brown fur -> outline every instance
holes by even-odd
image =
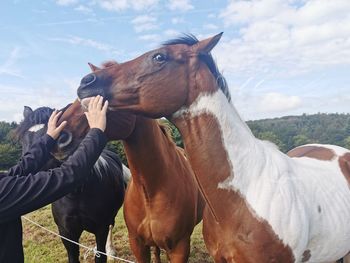
[[[336,155],[334,151],[330,149],[324,147],[314,146],[309,146],[308,145],[299,147],[293,149],[287,153],[290,157],[307,157],[316,159],[320,160],[324,160],[326,161],[331,160],[336,157]]]
[[[187,262],[190,249],[190,237],[196,224],[201,221],[204,207],[204,202],[199,192],[189,163],[183,154],[183,150],[179,150],[171,138],[166,128],[155,120],[124,113],[110,112],[107,118],[107,128],[106,133],[109,139],[123,139],[125,150],[132,175],[132,179],[127,190],[124,203],[124,215],[129,233],[130,246],[138,262],[150,262],[150,247],[155,246],[166,250],[171,262]],[[64,120],[68,121],[67,129],[71,131],[75,138],[82,138],[86,132],[88,125],[85,118],[83,118],[81,109],[75,103],[61,116],[60,123]],[[157,261],[159,260],[157,247],[154,254]],[[64,149],[66,154],[74,149]],[[71,146],[75,147],[77,143],[73,142]]]
[[[192,171],[188,163],[174,143],[164,131],[163,127],[153,120],[138,117],[136,121],[135,130],[124,142],[125,148],[133,178],[126,194],[124,209],[124,215],[128,227],[131,246],[139,262],[143,262],[148,246],[157,246],[166,250],[172,262],[187,262],[190,236],[194,227],[201,219],[202,215],[203,203],[198,191],[196,184],[191,175]]]
[[[346,154],[340,157],[339,159],[339,163],[341,170],[343,174],[347,180],[350,187],[350,153],[346,153]]]

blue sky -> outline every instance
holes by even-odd
[[[24,104],[33,107],[46,106],[60,108],[74,100],[80,79],[89,72],[87,61],[98,65],[104,61],[112,59],[122,62],[133,58],[147,51],[157,47],[163,42],[184,33],[192,33],[201,39],[224,31],[223,38],[212,52],[229,85],[234,103],[244,119],[248,120],[306,113],[329,112],[350,113],[350,0],[253,0],[249,1],[233,0],[214,0],[210,1],[190,0],[60,0],[35,1],[23,0],[6,0],[0,2],[0,120],[13,121],[21,121]]]

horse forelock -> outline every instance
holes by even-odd
[[[213,75],[219,88],[220,88],[226,97],[229,102],[231,102],[231,97],[226,80],[223,76],[218,69],[217,65],[214,60],[211,54],[209,53],[207,54],[200,54],[199,57],[208,67],[210,71]],[[180,44],[184,44],[190,46],[197,44],[199,41],[194,35],[190,34],[184,34],[184,35],[179,37],[179,38],[169,40],[163,43],[163,46],[175,45]]]
[[[116,65],[120,64],[116,61],[114,60],[110,60],[108,61],[103,62],[101,66],[103,69],[106,68]]]

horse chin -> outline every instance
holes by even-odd
[[[87,111],[88,109],[89,102],[90,102],[93,97],[86,97],[88,98],[84,98],[80,100],[80,102],[84,111]]]

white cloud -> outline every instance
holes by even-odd
[[[217,25],[213,24],[209,23],[211,24],[207,24],[203,25],[203,29],[208,30],[217,30],[219,27]]]
[[[91,8],[84,5],[80,5],[76,7],[75,10],[85,14],[89,14],[93,13],[93,10]]]
[[[153,30],[158,28],[157,22],[157,18],[153,16],[145,15],[140,15],[142,16],[138,16],[131,21],[134,27],[134,30],[139,33],[140,32],[148,31]]]
[[[110,45],[90,39],[87,39],[75,36],[69,36],[71,37],[61,38],[51,38],[48,40],[52,41],[68,43],[74,45],[79,45],[93,48],[102,51],[117,55],[121,54],[122,52],[117,50],[117,49]]]
[[[76,97],[76,88],[79,82],[76,82],[75,90],[65,83],[69,83],[72,85],[73,81],[67,80],[63,81],[63,83],[58,83],[56,79],[55,80],[51,79],[46,81],[42,80],[40,87],[31,87],[26,82],[25,86],[10,86],[0,85],[0,90],[8,95],[0,97],[0,120],[5,121],[14,121],[19,122],[23,117],[23,107],[26,105],[35,109],[42,106],[47,106],[59,109],[74,101]]]
[[[156,6],[159,1],[160,0],[99,0],[101,1],[96,1],[101,7],[107,10],[112,11],[122,11],[127,9],[131,9],[139,11]]]
[[[20,50],[22,50],[18,47],[14,47],[16,48],[13,48],[5,62],[2,64],[0,64],[0,75],[7,75],[15,77],[23,78],[21,71],[16,64],[18,60],[20,57]]]
[[[192,4],[191,6],[190,0],[169,0],[169,9],[172,10],[186,11],[190,10],[194,8]]]
[[[263,95],[260,102],[259,107],[260,110],[270,112],[282,112],[295,109],[301,106],[302,105],[302,101],[301,100],[298,96],[288,96],[280,93],[274,92],[270,92]]]
[[[77,1],[79,0],[56,0],[56,2],[58,5],[65,6],[73,5],[79,2]]]
[[[185,19],[182,17],[173,17],[171,20],[172,24],[177,25],[178,24],[185,23]]]
[[[334,65],[350,65],[350,0],[310,0],[306,1],[264,0],[241,1],[243,0],[231,0],[228,5],[219,15],[230,34],[231,27],[239,33],[230,39],[224,39],[214,51],[218,58],[219,64],[227,71],[236,73],[240,72],[248,75],[260,73],[267,69],[274,71],[279,74],[299,74],[317,70]]]
[[[166,30],[164,31],[164,35],[167,37],[173,37],[171,38],[178,37],[182,34],[179,32],[179,31],[171,29]]]
[[[146,41],[159,42],[161,38],[159,35],[155,34],[146,34],[144,35],[140,35],[138,38],[141,40]]]

